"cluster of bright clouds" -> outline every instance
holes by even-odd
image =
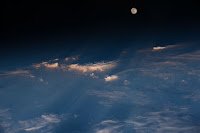
[[[105,74],[104,77],[103,77],[97,74],[100,73],[102,73],[115,68],[117,67],[119,61],[98,62],[94,63],[87,63],[83,64],[75,63],[73,62],[79,60],[79,56],[71,56],[73,57],[69,57],[62,59],[55,59],[47,61],[42,62],[37,64],[34,64],[31,66],[37,70],[41,68],[43,69],[45,68],[50,71],[51,70],[56,69],[65,71],[69,71],[80,72],[85,75],[88,75],[95,79],[102,78],[107,82],[115,81],[119,79],[119,75],[117,74],[106,76]],[[32,78],[39,78],[37,79],[41,82],[44,82],[44,79],[33,74],[31,74],[33,70],[34,69],[22,70],[11,71],[5,72],[0,74],[0,76],[13,76],[17,75],[24,76],[28,76]],[[154,52],[155,51],[170,48],[172,48],[177,46],[179,45],[168,45],[166,46],[157,46],[152,48]],[[127,53],[127,49],[125,52],[123,51],[122,53]],[[125,82],[123,83],[127,85],[127,82]]]
[[[36,68],[37,69],[41,67],[52,68],[52,69],[55,68],[59,68],[59,63],[57,62],[61,59],[54,59],[52,60],[46,61],[41,63],[32,65],[32,67]],[[74,61],[78,60],[78,57],[80,56],[71,56],[73,57],[68,57],[63,60],[65,61]]]
[[[110,71],[111,70],[115,68],[120,64],[120,60],[109,61],[105,62],[88,63],[82,64],[76,62],[79,60],[79,56],[71,56],[73,57],[69,57],[62,59],[55,59],[47,61],[42,62],[37,64],[33,64],[31,68],[35,68],[35,70],[33,69],[20,70],[3,72],[4,73],[0,73],[0,76],[27,76],[33,78],[37,78],[39,82],[49,83],[42,78],[43,77],[38,77],[38,75],[34,75],[34,71],[32,74],[32,71],[39,70],[40,68],[46,71],[58,70],[65,71],[80,72],[81,74],[88,75],[91,77],[95,79],[102,79],[107,82],[115,81],[120,79],[125,80],[123,85],[127,85],[131,82],[127,82],[124,78],[120,78],[120,72],[117,73],[112,75],[107,75]],[[156,73],[159,72],[158,68],[163,68],[166,66],[170,66],[167,68],[177,68],[184,64],[175,61],[171,61],[167,60],[166,61],[158,62],[149,62],[149,64],[144,64],[144,66],[153,64],[155,67],[155,69],[148,69],[144,68],[142,71],[142,67],[139,71],[143,74],[147,74],[154,77],[158,77],[166,79],[174,75],[171,73]],[[188,59],[199,59],[200,52],[196,50],[196,52],[175,56],[174,55],[173,59],[179,59],[183,58]],[[175,44],[177,45],[156,46],[148,49],[146,49],[147,53],[155,51],[164,50],[162,49],[174,48],[182,45]],[[135,72],[135,69],[131,67],[131,71],[134,70]],[[123,53],[127,53],[127,50],[122,52]],[[122,70],[127,72],[130,70]],[[148,60],[146,60],[146,63],[148,63]],[[161,57],[156,57],[159,58],[163,58]],[[143,50],[144,53],[145,51],[146,50]]]
[[[1,73],[0,72],[0,76],[27,76],[33,78],[37,78],[38,80],[39,81],[48,84],[48,82],[38,75],[38,72],[42,70],[43,71],[48,71],[50,72],[56,70],[60,70],[65,72],[70,71],[75,72],[79,72],[82,74],[91,76],[93,78],[97,79],[99,78],[98,73],[102,73],[103,73],[116,67],[117,65],[117,61],[100,62],[92,63],[87,63],[83,64],[75,63],[73,62],[79,60],[79,56],[71,56],[73,57],[69,57],[62,59],[55,59],[31,65],[32,66],[24,68],[27,70],[21,70],[23,69],[13,71],[9,71]],[[113,76],[109,76],[105,77],[105,82],[106,81],[112,81],[117,79],[119,77],[115,75],[111,75]],[[103,75],[101,74],[101,78],[104,78]]]

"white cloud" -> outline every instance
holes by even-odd
[[[170,48],[172,48],[177,47],[182,45],[179,44],[177,44],[175,45],[160,46],[154,46],[154,47],[140,50],[136,51],[140,53],[145,53],[152,52],[153,50],[153,52],[162,50]]]
[[[163,47],[157,46],[158,47],[153,47],[153,50],[161,50],[166,48],[167,47]]]
[[[25,129],[23,130],[27,131],[30,131],[37,130],[45,126],[39,126],[37,127],[33,127]]]
[[[47,122],[52,123],[59,123],[60,121],[60,120],[57,115],[51,114],[47,115],[42,115],[41,117],[47,121]]]
[[[105,79],[105,81],[110,82],[108,81],[113,81],[118,79],[118,76],[116,75],[110,75],[112,76],[107,76]]]
[[[178,46],[180,45],[168,45],[166,46],[159,46],[153,47],[153,51],[161,50],[171,48]]]
[[[110,123],[114,124],[119,122],[118,121],[110,120],[105,120],[100,123],[101,124],[112,124]]]
[[[85,72],[89,72],[100,71],[100,72],[111,69],[115,67],[116,67],[116,62],[112,61],[110,62],[103,63],[99,63],[91,64],[93,63],[84,65],[75,64],[72,64],[68,66],[70,68],[67,70],[72,71],[79,71],[85,73]]]

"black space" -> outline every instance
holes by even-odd
[[[197,1],[193,0],[72,0],[61,3],[55,1],[51,2],[50,1],[45,3],[32,1],[14,2],[8,1],[1,3],[0,18],[1,18],[0,25],[0,36],[1,50],[6,50],[9,48],[23,47],[22,42],[27,43],[36,42],[39,40],[47,41],[64,40],[78,40],[82,38],[87,38],[88,35],[97,37],[113,35],[123,36],[130,35],[149,35],[162,32],[176,34],[183,33],[189,35],[192,33],[197,34],[200,28],[200,19],[199,15],[200,9]],[[133,7],[137,7],[138,11],[138,14],[132,15],[129,10]]]

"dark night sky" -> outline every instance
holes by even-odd
[[[45,35],[49,35],[56,36],[60,34],[75,35],[82,35],[82,32],[92,33],[102,31],[108,30],[112,32],[116,30],[125,30],[132,31],[133,29],[139,32],[143,30],[154,28],[156,29],[161,28],[165,29],[168,28],[173,29],[177,27],[185,28],[190,27],[197,27],[200,21],[199,15],[199,11],[197,1],[181,0],[135,0],[135,2],[132,0],[87,0],[76,0],[67,2],[63,3],[53,2],[43,3],[29,2],[8,2],[3,4],[1,8],[1,35],[8,37],[19,36],[23,38],[23,36],[34,36],[38,35],[45,38]],[[130,8],[135,5],[132,3],[135,3],[139,11],[139,12],[136,16],[130,14]]]
[[[191,0],[135,0],[135,2],[132,0],[71,0],[64,3],[55,2],[41,3],[37,3],[33,1],[19,2],[14,2],[8,1],[1,4],[1,9],[0,14],[1,18],[0,25],[0,29],[1,57],[4,58],[9,56],[7,55],[17,55],[19,52],[26,53],[25,56],[32,56],[35,53],[31,53],[36,50],[38,53],[49,52],[49,46],[52,46],[54,50],[64,47],[71,47],[76,48],[86,45],[81,42],[87,41],[100,40],[96,42],[114,40],[109,44],[111,45],[117,42],[125,42],[129,40],[152,40],[157,39],[157,41],[164,40],[172,41],[177,40],[181,41],[184,39],[193,40],[198,39],[200,24],[199,9],[197,1]],[[138,7],[138,14],[133,16],[130,12],[130,9],[134,6]],[[92,43],[87,45],[93,45],[94,47],[99,44]],[[72,42],[77,44],[73,46]]]

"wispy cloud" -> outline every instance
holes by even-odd
[[[96,129],[96,133],[122,133],[118,131],[117,131],[119,127],[122,127],[120,126],[112,126],[110,127],[106,127],[102,129],[103,128],[99,129]]]
[[[175,133],[180,132],[194,132],[198,130],[199,128],[200,127],[193,126],[189,119],[191,118],[187,115],[183,115],[186,109],[187,108],[181,108],[183,109],[179,109],[179,111],[174,111],[169,109],[165,109],[161,111],[157,112],[151,112],[146,115],[142,116],[137,116],[137,119],[134,121],[126,121],[126,123],[131,124],[133,125],[135,130],[139,132],[143,132],[141,131],[148,132],[156,132],[160,133],[167,132]]]
[[[109,120],[105,120],[103,121],[98,124],[96,124],[95,128],[96,126],[95,132],[98,133],[121,133],[122,130],[119,128],[124,126],[120,124],[119,121]]]
[[[193,75],[199,77],[200,77],[200,70],[198,69],[199,70],[192,69],[194,70],[190,70],[188,73],[188,75]]]
[[[186,54],[178,55],[170,58],[175,59],[179,59],[188,60],[195,61],[200,60],[200,50],[197,51],[189,53],[184,53]]]
[[[90,91],[89,94],[98,96],[99,97],[110,98],[108,99],[117,100],[121,98],[121,97],[127,95],[123,92],[119,91],[111,91],[113,92],[105,91]]]
[[[192,99],[194,101],[200,101],[200,90],[192,90],[191,93],[183,97],[187,99]]]
[[[42,116],[34,119],[22,121],[19,121],[19,122],[21,129],[22,130],[29,131],[38,130],[42,128],[48,128],[46,129],[52,128],[52,125],[55,124],[62,122],[60,121],[64,119],[65,119],[65,115],[64,114],[60,115],[52,114],[47,114],[43,115],[40,115]]]
[[[190,116],[186,114],[187,108],[180,108],[176,111],[166,108],[166,109],[155,112],[149,112],[145,114],[141,115],[137,115],[136,117],[129,119],[120,121],[116,120],[105,120],[96,125],[96,133],[103,133],[120,132],[124,132],[122,131],[127,130],[130,132],[136,132],[141,133],[146,132],[167,133],[167,132],[174,133],[180,132],[183,133],[198,132],[200,128],[200,126],[198,126],[194,125],[192,121]]]
[[[111,107],[114,102],[119,102],[117,101],[121,102],[123,101],[123,97],[126,97],[126,93],[119,91],[88,91],[89,96],[90,95],[94,95],[98,97],[103,98],[103,99],[99,101],[99,103],[104,105],[105,106],[109,106]]]
[[[100,123],[101,124],[105,125],[106,124],[111,124],[109,123],[114,124],[119,122],[120,121],[109,120],[105,120]]]
[[[32,78],[36,77],[29,73],[31,72],[28,70],[16,70],[14,71],[10,71],[2,72],[1,71],[0,76],[12,77],[13,76],[27,76]]]
[[[54,114],[50,114],[48,115],[42,115],[41,117],[45,120],[50,123],[59,123],[61,121],[59,117],[60,116],[58,116]]]
[[[38,127],[33,127],[25,129],[23,130],[28,131],[32,131],[37,130],[44,127],[45,126],[36,126]]]
[[[14,71],[9,71],[1,73],[0,76],[2,75],[2,76],[6,75],[5,76],[20,75],[26,75],[30,73],[28,70],[18,70]]]
[[[101,104],[108,107],[112,107],[113,104],[118,103],[125,103],[141,105],[145,105],[150,103],[151,101],[151,99],[144,94],[145,93],[137,90],[130,90],[128,89],[124,90],[120,90],[123,88],[118,87],[119,90],[111,90],[96,90],[88,91],[88,95],[93,95],[102,99],[99,99],[99,104]]]
[[[113,81],[118,79],[118,76],[116,75],[110,75],[112,76],[108,76],[105,78],[105,82],[106,81],[108,82]]]
[[[7,117],[8,118],[10,114],[9,111],[9,109],[7,108],[0,108],[0,118]]]
[[[179,66],[177,65],[181,66],[179,65],[185,65],[183,63],[172,61],[164,61],[162,62],[158,62],[151,64],[155,66],[160,66],[158,67],[162,66],[164,67],[167,66]]]
[[[55,114],[44,114],[39,117],[33,118],[35,119],[30,119],[16,122],[11,119],[3,122],[1,123],[0,121],[0,125],[5,124],[3,125],[7,124],[7,126],[4,126],[5,130],[6,133],[16,133],[22,131],[31,132],[35,131],[40,132],[49,132],[59,123],[63,120],[67,119],[67,115],[63,114],[59,115]]]

